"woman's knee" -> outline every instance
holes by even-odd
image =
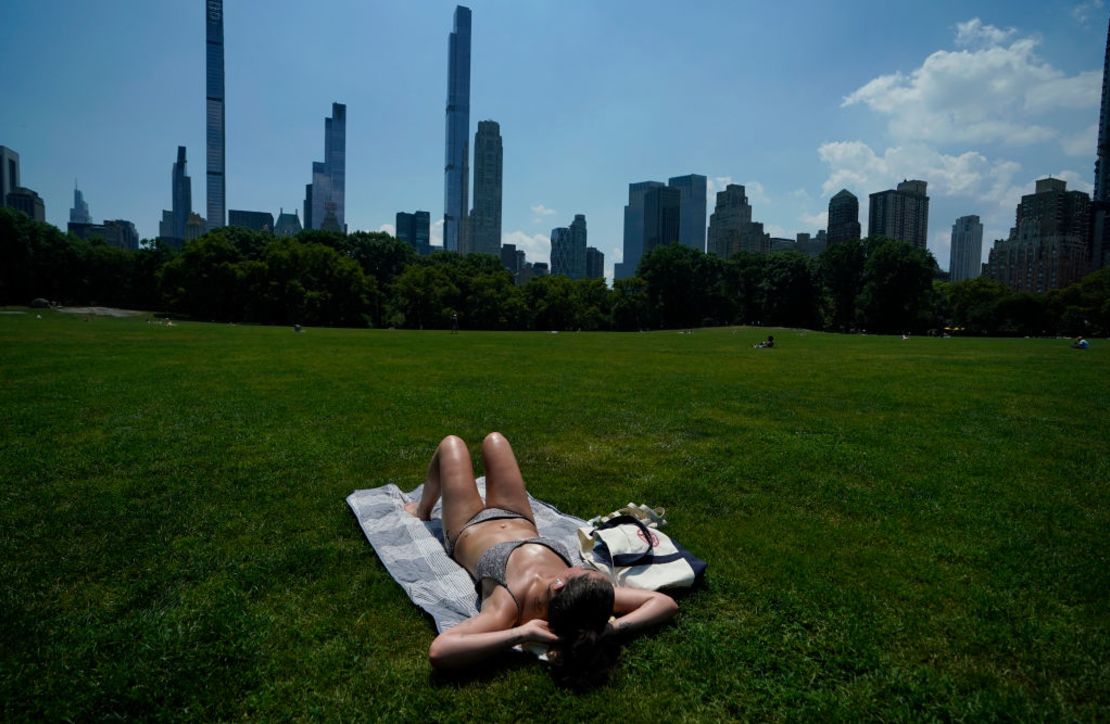
[[[509,445],[508,440],[499,432],[494,431],[487,434],[483,441],[483,450],[494,449],[500,447],[508,447]]]
[[[441,440],[438,447],[441,449],[460,449],[458,448],[466,449],[466,442],[460,437],[452,434],[453,435],[448,435]]]

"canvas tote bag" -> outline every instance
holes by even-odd
[[[693,555],[655,527],[650,527],[635,515],[604,516],[605,521],[592,528],[583,527],[578,530],[581,553],[586,565],[607,574],[614,584],[649,590],[672,588],[689,588],[704,574],[707,564]]]

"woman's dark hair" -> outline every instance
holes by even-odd
[[[605,682],[617,658],[618,648],[612,641],[601,639],[613,610],[614,590],[612,583],[589,576],[578,576],[568,580],[565,586],[553,596],[548,605],[548,624],[561,641],[554,647],[553,672],[558,681],[573,688],[586,688]]]

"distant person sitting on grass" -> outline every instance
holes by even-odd
[[[768,335],[767,339],[756,344],[752,348],[759,349],[767,349],[774,348],[775,344],[773,335]]]
[[[1089,348],[1089,344],[1087,340],[1082,336],[1077,337],[1075,341],[1071,346],[1071,348],[1076,349],[1081,349],[1085,350]]]
[[[663,593],[613,585],[603,573],[573,566],[570,554],[559,541],[539,534],[516,458],[507,439],[497,432],[487,435],[482,446],[487,491],[485,502],[479,495],[466,442],[455,436],[445,437],[437,447],[428,468],[420,502],[407,504],[405,510],[426,521],[440,495],[446,552],[472,575],[481,598],[479,614],[439,634],[429,648],[429,660],[436,669],[462,669],[518,644],[537,643],[549,646],[556,676],[575,686],[600,682],[616,660],[615,637],[668,621],[678,609],[675,601]]]

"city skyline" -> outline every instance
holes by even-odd
[[[946,269],[951,223],[971,213],[984,219],[984,250],[1008,232],[1016,205],[1035,179],[1054,174],[1072,189],[1091,191],[1107,13],[1082,2],[1055,8],[986,2],[892,9],[874,19],[888,34],[842,50],[823,37],[842,21],[817,4],[801,23],[774,7],[754,15],[714,3],[682,10],[651,2],[633,19],[620,2],[611,7],[511,6],[473,2],[473,111],[477,118],[495,118],[513,142],[506,157],[502,241],[516,244],[533,260],[546,260],[552,221],[582,212],[590,219],[591,242],[605,254],[607,277],[622,256],[623,212],[629,183],[690,173],[709,176],[708,206],[729,181],[745,185],[754,216],[774,238],[823,229],[828,200],[843,187],[859,198],[864,221],[868,195],[914,177],[930,183],[929,246]],[[439,217],[437,179],[443,156],[443,80],[454,2],[366,7],[338,4],[318,20],[292,5],[270,14],[261,3],[243,2],[229,8],[223,26],[227,59],[227,174],[232,180],[225,206],[272,211],[296,207],[306,165],[318,154],[319,108],[337,98],[347,101],[360,121],[348,129],[348,228],[390,230],[397,210],[426,207]],[[74,175],[104,216],[132,218],[144,238],[156,237],[159,210],[167,206],[163,164],[177,145],[201,147],[204,133],[188,87],[203,87],[205,62],[199,52],[203,8],[128,8],[126,25],[139,47],[159,39],[151,67],[123,77],[111,49],[65,27],[126,14],[108,7],[91,12],[76,2],[68,14],[23,7],[7,8],[0,37],[28,63],[0,113],[1,142],[22,154],[22,183],[45,197],[48,221],[64,227]],[[342,28],[326,43],[310,40],[338,16],[348,25],[400,30],[426,52],[406,55],[395,71],[365,74],[363,67],[381,68],[400,57],[394,39],[378,36],[368,44]],[[526,47],[578,28],[575,57],[554,63]],[[82,113],[61,113],[33,100],[44,94],[74,102],[86,97],[81,84],[95,87],[101,103],[77,103]],[[726,71],[773,49],[783,61],[773,72]],[[786,53],[758,35],[773,35],[776,27],[796,40]],[[308,43],[309,54],[282,55],[282,37]],[[75,56],[87,67],[69,77],[55,69]],[[574,87],[569,102],[552,108],[545,95]],[[160,107],[158,82],[173,89],[173,103]],[[675,50],[663,52],[650,40],[674,36]],[[56,33],[75,41],[56,49],[44,40]],[[1010,81],[1006,98],[987,92],[999,80]],[[677,133],[679,121],[699,123],[698,133]],[[628,43],[602,43],[618,27]],[[918,33],[894,37],[908,21]],[[432,226],[433,243],[439,243],[443,228]],[[376,112],[388,98],[390,113]]]

